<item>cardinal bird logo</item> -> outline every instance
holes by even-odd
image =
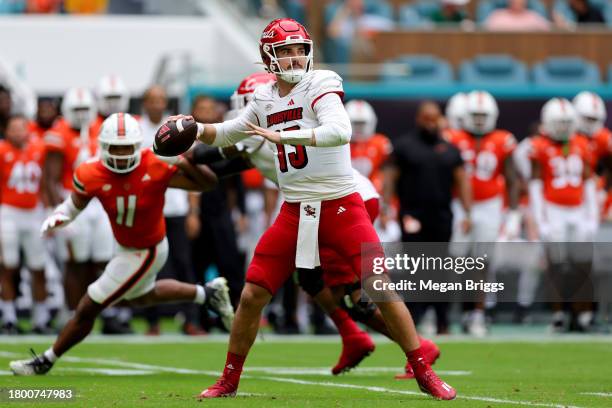
[[[304,207],[304,209],[306,216],[314,218],[316,218],[316,212],[315,208],[309,205],[308,205]]]

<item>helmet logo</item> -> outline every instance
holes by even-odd
[[[277,33],[273,30],[271,30],[263,33],[261,38],[263,39],[267,39],[274,38],[276,34]]]

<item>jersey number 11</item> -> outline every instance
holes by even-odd
[[[126,209],[125,196],[118,196],[116,204],[117,204],[117,212],[116,223],[119,225],[124,225],[127,227],[132,227],[133,225],[136,206],[137,196],[135,195],[128,195],[127,198],[127,212]]]

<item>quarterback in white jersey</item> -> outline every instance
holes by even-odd
[[[293,19],[276,19],[265,28],[260,40],[260,50],[263,62],[268,71],[276,75],[277,83],[256,88],[253,98],[239,117],[223,123],[211,125],[198,124],[198,139],[207,144],[217,146],[232,145],[251,135],[260,135],[275,145],[277,179],[285,201],[275,222],[261,237],[249,267],[235,322],[231,332],[226,365],[221,378],[212,386],[202,392],[201,398],[235,396],[245,359],[255,339],[262,310],[278,289],[297,268],[312,269],[320,264],[319,251],[331,248],[349,261],[356,277],[363,277],[366,287],[371,284],[375,258],[385,256],[362,199],[356,192],[350,157],[351,123],[342,103],[343,91],[341,77],[330,71],[313,71],[312,40],[304,27]],[[454,399],[456,391],[438,378],[424,358],[414,324],[404,303],[396,301],[377,303],[394,338],[406,354],[421,390],[439,399]],[[362,254],[362,243],[373,243],[372,248]],[[180,115],[169,120],[183,119]]]
[[[321,268],[297,270],[297,280],[302,289],[312,297],[333,321],[341,337],[342,343],[342,351],[337,363],[331,370],[334,375],[341,374],[355,367],[376,348],[370,336],[356,325],[356,320],[392,339],[381,314],[370,300],[361,300],[361,286],[355,275],[349,262],[331,248],[322,248],[320,252]],[[212,149],[204,145],[197,146],[191,153],[191,160],[196,163],[209,165],[221,177],[226,177],[254,167],[259,170],[266,179],[278,186],[278,182],[275,164],[275,147],[262,136],[251,136],[230,147]],[[251,99],[256,88],[272,82],[276,82],[276,76],[268,73],[255,73],[245,78],[231,97],[231,110],[227,113],[226,118],[237,117]],[[363,200],[372,223],[377,218],[379,211],[379,195],[371,181],[353,168],[357,191]],[[419,338],[423,352],[428,363],[433,365],[440,354],[439,348],[431,340]],[[395,378],[414,378],[414,373],[408,362],[404,372]]]

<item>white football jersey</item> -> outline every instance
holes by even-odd
[[[316,105],[323,96],[330,93],[343,95],[342,80],[335,72],[324,70],[310,71],[285,97],[280,97],[276,83],[265,84],[257,87],[251,100],[240,116],[219,126],[223,128],[224,139],[220,141],[215,140],[215,145],[232,145],[248,136],[241,132],[248,129],[245,122],[250,121],[262,127],[277,131],[301,129],[314,129],[321,125],[317,117]],[[351,163],[349,143],[333,147],[296,146],[285,144],[272,145],[268,143],[272,148],[274,154],[277,179],[279,187],[287,202],[301,202],[327,200],[343,197],[355,191],[356,186]]]
[[[243,144],[251,162],[263,175],[267,179],[278,185],[278,181],[274,163],[275,161],[274,145],[263,138],[264,137],[254,136],[245,139],[239,143]],[[374,198],[381,198],[371,181],[354,168],[353,175],[355,179],[356,186],[356,190],[360,195],[364,202]]]

